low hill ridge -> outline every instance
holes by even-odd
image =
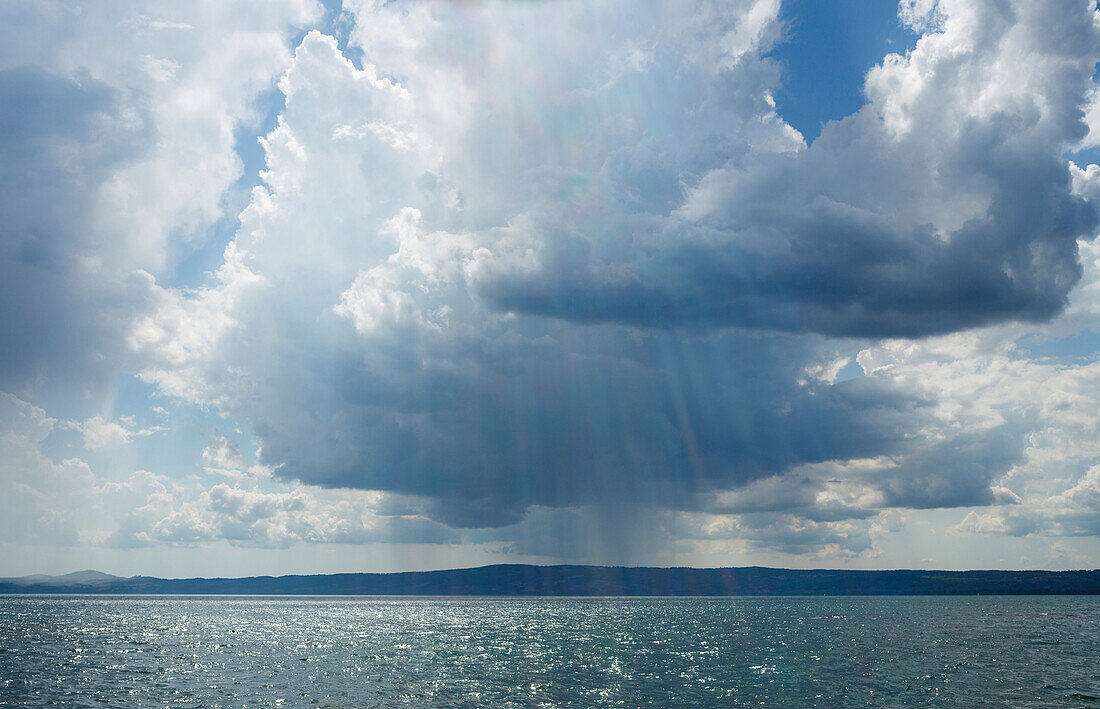
[[[237,578],[184,578],[170,579],[142,576],[125,578],[88,570],[62,576],[34,576],[0,580],[0,593],[168,594],[325,595],[609,596],[869,595],[965,595],[1100,594],[1100,570],[1058,571],[951,571],[905,570],[874,571],[826,569],[804,570],[757,567],[708,568],[620,567],[565,565],[545,566],[502,564],[473,568],[414,572],[268,576]]]

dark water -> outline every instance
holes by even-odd
[[[746,706],[1019,707],[1100,706],[1100,597],[727,598],[723,599],[405,599],[390,598],[0,597],[0,706],[175,706],[198,707],[278,706],[377,707],[735,707]]]

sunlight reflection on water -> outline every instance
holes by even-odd
[[[559,707],[718,706],[1083,706],[1100,696],[1100,599],[1090,597],[541,599],[391,598],[0,597],[0,706],[105,703],[112,706],[358,706]]]

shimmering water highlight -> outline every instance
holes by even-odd
[[[601,707],[882,706],[887,707],[1100,706],[1100,597],[717,598],[635,599],[33,597],[0,597],[0,706],[112,706]]]

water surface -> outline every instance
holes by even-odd
[[[285,706],[358,707],[758,707],[762,706],[1017,707],[1100,706],[1100,597],[933,597],[568,599],[231,597],[32,597],[0,596],[0,706],[168,706],[191,707]]]

